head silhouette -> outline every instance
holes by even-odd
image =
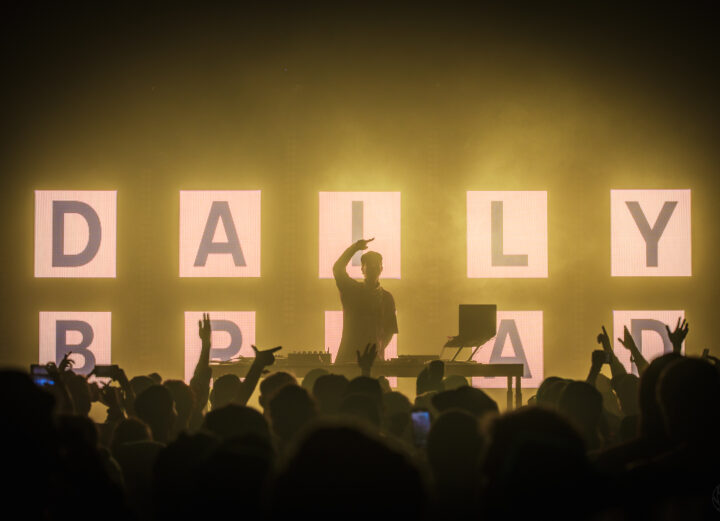
[[[238,376],[233,374],[226,374],[215,380],[209,399],[213,410],[219,408],[221,408],[233,402],[241,387],[241,382]]]
[[[378,281],[383,268],[382,261],[382,255],[377,252],[372,251],[368,251],[361,256],[361,270],[367,282],[371,283],[375,283]]]
[[[666,438],[665,427],[659,405],[656,398],[656,394],[658,382],[660,375],[665,368],[673,362],[682,358],[681,354],[671,353],[667,353],[653,360],[640,377],[639,398],[640,420],[640,432],[645,437],[655,439],[662,439]]]
[[[661,372],[656,389],[656,396],[667,434],[673,442],[688,442],[698,446],[714,446],[720,431],[720,411],[717,405],[720,398],[720,375],[714,366],[702,359],[683,357],[672,362]]]
[[[371,427],[375,429],[379,428],[381,423],[381,415],[377,400],[369,395],[357,393],[351,394],[345,396],[340,406],[339,413],[350,417],[365,423],[367,427]]]
[[[565,386],[558,403],[558,410],[570,420],[583,436],[586,444],[590,449],[599,448],[601,444],[600,431],[602,412],[602,395],[591,385],[585,382],[571,381]]]
[[[74,405],[75,413],[86,417],[89,413],[91,408],[91,400],[90,389],[87,381],[85,377],[68,371],[63,374],[64,383],[72,399]]]
[[[222,440],[227,440],[237,437],[249,435],[253,435],[268,441],[270,440],[270,432],[268,423],[264,416],[258,411],[249,407],[233,404],[220,408],[214,409],[205,416],[204,427]]]
[[[270,402],[274,395],[281,389],[287,385],[293,385],[298,386],[297,381],[294,376],[286,372],[280,371],[270,374],[261,381],[259,386],[260,394],[258,398],[259,402],[262,407],[264,412],[266,413]]]
[[[126,443],[151,440],[151,432],[148,426],[143,422],[136,418],[127,418],[122,420],[116,425],[112,435],[111,446],[111,453],[117,458],[121,446]]]
[[[382,405],[382,399],[383,391],[377,379],[365,376],[360,376],[350,380],[345,391],[345,395],[360,394],[369,396],[375,403],[379,409]]]
[[[138,417],[150,427],[154,440],[164,443],[169,441],[171,431],[176,421],[176,412],[173,398],[171,392],[165,387],[157,384],[150,387],[137,397],[135,403],[135,410]]]
[[[389,392],[383,394],[382,399],[383,410],[382,421],[383,426],[386,431],[398,437],[402,436],[410,425],[412,404],[407,397],[399,392]]]
[[[341,404],[345,395],[349,381],[344,375],[328,374],[319,377],[314,383],[312,393],[318,405],[319,411],[324,414],[337,414]]]
[[[484,445],[480,430],[478,417],[458,408],[441,414],[432,425],[427,442],[427,458],[435,481],[437,494],[443,509],[447,511],[470,510],[475,495],[479,488],[481,473],[481,456]]]
[[[177,428],[182,429],[187,428],[195,405],[195,397],[191,387],[181,380],[166,380],[162,385],[168,389],[173,398],[177,414]]]
[[[327,370],[322,368],[314,368],[309,371],[302,380],[301,386],[310,393],[314,392],[313,391],[314,385],[318,378],[325,375],[329,374]]]
[[[580,435],[561,414],[542,407],[528,407],[499,416],[489,427],[489,444],[482,464],[485,484],[482,502],[486,517],[497,519],[517,519],[530,516],[540,511],[553,511],[553,519],[577,519],[584,516],[584,509],[592,504],[583,498],[589,491],[589,468],[585,452],[586,448]],[[574,501],[557,501],[559,490]],[[520,490],[522,500],[518,500]]]
[[[307,423],[314,419],[317,413],[315,402],[306,390],[296,385],[286,385],[275,393],[269,403],[269,413],[272,430],[282,443],[289,443]]]
[[[441,413],[452,409],[459,409],[467,412],[479,418],[488,413],[498,413],[499,409],[496,402],[480,389],[471,387],[462,387],[449,391],[444,391],[437,394],[431,398],[431,402],[434,408]]]
[[[556,376],[549,376],[540,385],[537,391],[536,396],[537,404],[551,408],[557,408],[557,405],[559,398],[568,382],[567,380]]]
[[[130,384],[136,397],[138,396],[148,388],[156,383],[154,381],[150,376],[144,375],[139,375],[130,379]]]
[[[330,425],[318,427],[307,434],[302,440],[277,481],[270,504],[274,515],[273,519],[289,519],[293,516],[308,517],[312,519],[325,519],[345,517],[353,519],[378,519],[382,518],[413,519],[423,519],[426,515],[427,495],[420,472],[409,458],[389,446],[376,435],[355,427]],[[349,512],[344,516],[338,516],[338,512]]]

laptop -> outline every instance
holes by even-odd
[[[443,347],[440,358],[444,360],[455,360],[460,355],[470,361],[479,347],[496,335],[497,317],[497,305],[481,305],[477,304],[467,305],[459,305],[459,334],[449,339]],[[445,348],[455,348],[455,352]]]

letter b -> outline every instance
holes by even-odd
[[[60,363],[66,354],[70,353],[82,355],[84,362],[82,366],[74,366],[73,371],[80,374],[88,374],[94,367],[96,362],[93,353],[87,348],[92,344],[94,337],[94,332],[92,326],[87,322],[79,320],[58,320],[56,323],[56,364]],[[68,331],[78,331],[82,336],[82,340],[77,344],[67,344],[67,335]]]

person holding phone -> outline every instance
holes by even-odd
[[[361,269],[365,280],[361,282],[353,279],[348,275],[346,268],[356,252],[368,249],[368,244],[375,238],[358,240],[346,249],[334,264],[333,273],[340,295],[343,308],[343,332],[335,363],[350,363],[355,361],[357,350],[368,344],[376,344],[378,358],[383,359],[383,354],[393,335],[398,332],[394,298],[390,293],[380,286],[379,278],[383,268],[381,254],[370,250],[361,256]]]

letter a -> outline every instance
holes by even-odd
[[[206,265],[208,254],[230,254],[232,255],[235,266],[246,266],[246,264],[240,243],[232,218],[228,201],[213,201],[194,264],[195,267],[202,267]],[[212,242],[220,219],[222,221],[223,227],[227,238],[227,242],[221,243]]]
[[[495,363],[508,363],[517,364],[522,363],[524,366],[524,372],[523,377],[528,378],[532,377],[527,359],[515,320],[501,320],[498,329],[492,352],[489,361],[490,364]],[[515,356],[509,357],[502,357],[502,351],[508,337],[513,348]]]

